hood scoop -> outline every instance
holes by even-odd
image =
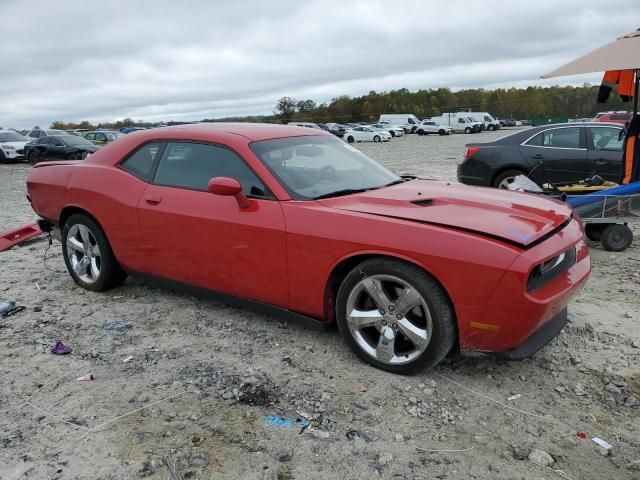
[[[433,199],[429,198],[430,199],[424,199],[414,200],[409,203],[411,203],[418,206],[430,206],[434,204],[435,203]]]

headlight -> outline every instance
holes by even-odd
[[[2,148],[6,150],[16,150],[16,147],[9,145],[1,145]]]
[[[527,284],[527,291],[531,292],[540,288],[573,266],[576,261],[576,250],[574,246],[572,248],[536,266],[530,275]]]

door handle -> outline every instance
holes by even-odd
[[[532,157],[532,158],[537,159],[544,159],[545,157],[541,154],[537,154]]]
[[[145,197],[145,201],[149,204],[152,205],[156,205],[160,203],[162,199],[160,198],[162,197],[151,195],[149,195]]]
[[[599,165],[603,165],[603,164],[607,163],[607,160],[603,158],[600,158],[595,160],[595,163]]]

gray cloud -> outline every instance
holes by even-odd
[[[278,98],[285,95],[324,101],[341,94],[358,95],[373,90],[433,88],[465,88],[598,82],[598,75],[547,81],[537,80],[542,73],[638,27],[640,4],[631,1],[624,11],[602,1],[446,1],[296,1],[182,2],[160,0],[129,2],[0,2],[0,60],[0,126],[48,125],[52,120],[112,120],[128,116],[153,121],[270,113]]]

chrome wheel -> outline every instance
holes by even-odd
[[[509,176],[511,177],[506,177],[500,181],[499,185],[498,186],[499,189],[508,189],[510,184],[512,184],[515,180],[515,176]]]
[[[425,300],[415,287],[409,283],[395,276],[384,274],[378,274],[365,277],[356,284],[349,294],[346,304],[346,319],[350,334],[362,350],[368,355],[380,362],[391,365],[402,365],[413,361],[425,351],[431,340],[433,329],[431,313]]]
[[[88,284],[95,283],[100,276],[102,264],[100,250],[96,240],[95,236],[87,226],[80,224],[74,224],[69,230],[66,242],[69,260],[71,267],[80,280]]]

